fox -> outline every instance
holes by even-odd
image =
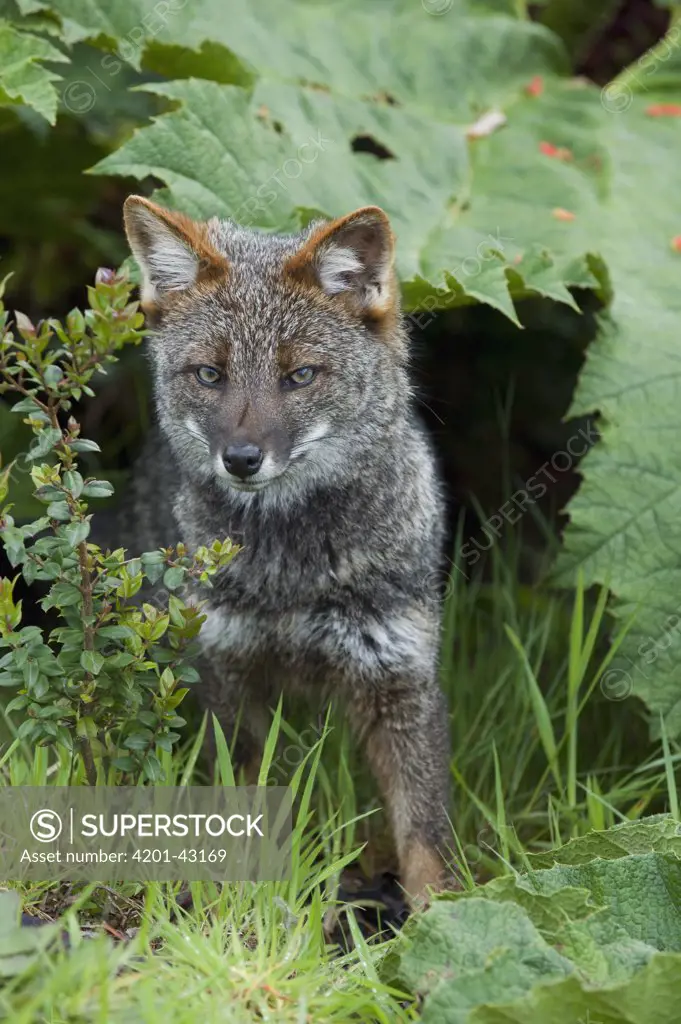
[[[141,275],[140,298],[148,326],[156,421],[134,475],[127,515],[128,535],[147,549],[181,541],[191,549],[229,536],[241,549],[204,594],[199,701],[216,716],[228,736],[238,720],[235,757],[247,772],[256,770],[268,725],[268,711],[282,694],[299,694],[312,704],[338,700],[362,744],[389,816],[403,888],[414,906],[448,884],[449,712],[437,678],[441,625],[440,572],[445,526],[445,499],[432,444],[418,417],[410,370],[410,348],[395,267],[395,237],[387,214],[378,207],[366,206],[338,219],[314,221],[298,233],[272,234],[216,217],[202,222],[133,194],[124,202],[124,228]]]

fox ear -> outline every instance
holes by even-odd
[[[129,196],[124,205],[124,223],[130,247],[142,273],[141,299],[144,306],[160,303],[168,293],[180,292],[203,280],[225,273],[228,267],[228,260],[216,250],[208,240],[206,225],[195,221],[183,214],[167,210],[140,196]]]
[[[317,229],[298,252],[288,261],[286,269],[295,276],[317,286],[328,296],[339,296],[350,301],[357,311],[369,319],[379,320],[395,309],[397,301],[397,286],[393,268],[394,256],[394,238],[387,215],[379,207],[365,207]]]

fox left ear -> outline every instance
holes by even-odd
[[[140,267],[142,278],[141,295],[143,307],[149,311],[162,304],[171,294],[184,291],[201,281],[224,275],[228,268],[228,259],[215,250],[208,237],[206,223],[193,221],[185,215],[165,209],[143,197],[132,195],[124,203],[124,223],[130,247]]]
[[[362,316],[375,321],[381,320],[396,310],[398,293],[394,269],[394,238],[387,215],[379,207],[366,207],[316,229],[304,245],[286,264],[286,270],[299,279],[316,286],[329,296],[338,296],[349,302]]]

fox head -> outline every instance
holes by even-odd
[[[182,471],[196,480],[213,480],[248,501],[257,490],[282,497],[310,485],[337,481],[362,472],[371,461],[372,451],[403,416],[409,392],[405,369],[407,350],[394,267],[394,241],[387,215],[377,207],[366,207],[335,221],[312,224],[299,235],[270,235],[216,219],[201,223],[133,195],[125,202],[124,219],[130,246],[142,272],[142,304],[152,327],[151,345],[158,419]]]

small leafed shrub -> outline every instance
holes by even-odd
[[[114,490],[109,482],[86,476],[78,469],[81,455],[99,450],[95,442],[81,436],[79,424],[72,415],[73,403],[92,394],[95,377],[125,346],[139,344],[144,335],[138,303],[130,301],[131,283],[125,274],[101,269],[89,294],[89,310],[72,310],[64,324],[50,319],[35,326],[20,312],[11,326],[0,297],[0,393],[20,398],[11,408],[32,429],[33,439],[23,458],[32,479],[35,498],[45,506],[44,515],[21,526],[12,516],[12,480],[15,463],[5,466],[0,475],[0,532],[6,556],[17,575],[0,581],[0,685],[16,692],[5,712],[21,716],[16,738],[34,744],[58,745],[71,751],[79,743],[88,783],[95,784],[99,771],[118,779],[160,781],[163,777],[158,752],[171,750],[185,722],[177,710],[198,674],[191,663],[203,617],[198,603],[190,601],[188,584],[210,585],[210,577],[229,562],[237,550],[227,539],[189,553],[183,545],[132,556],[122,548],[105,551],[88,540],[91,528],[90,498],[108,498]],[[23,623],[22,602],[14,597],[20,574],[27,585],[48,584],[39,605],[59,618],[54,628]],[[140,600],[142,586],[162,583],[164,589],[155,591],[153,602]]]

